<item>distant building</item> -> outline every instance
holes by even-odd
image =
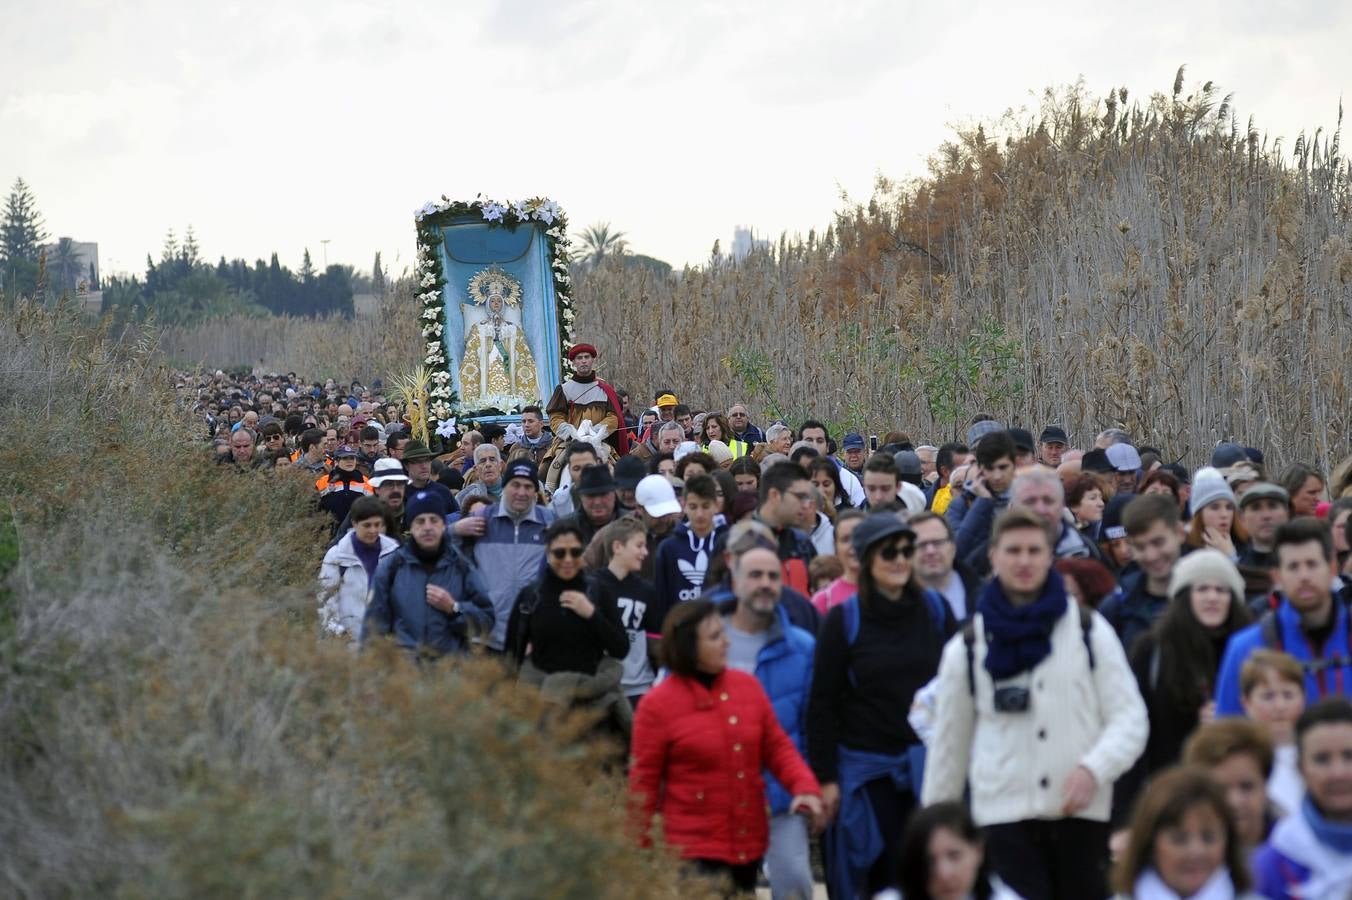
[[[98,253],[98,244],[94,242],[81,242],[72,240],[71,244],[79,271],[74,275],[74,287],[77,293],[93,291],[101,282]],[[40,246],[40,250],[45,251],[49,283],[52,283],[56,274],[54,270],[57,259],[58,241]]]
[[[755,237],[754,232],[750,227],[738,225],[734,229],[734,234],[731,246],[731,254],[734,260],[740,262],[754,249],[768,248],[770,243],[767,239],[760,239]]]

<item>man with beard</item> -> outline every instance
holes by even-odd
[[[574,368],[574,374],[555,389],[546,407],[552,432],[555,436],[564,440],[571,440],[577,437],[577,428],[585,421],[604,427],[607,440],[621,456],[629,452],[628,433],[619,427],[622,415],[620,401],[609,384],[595,375],[594,368],[598,350],[590,344],[577,344],[567,351],[567,355]]]
[[[809,632],[791,624],[786,611],[781,607],[782,571],[774,544],[753,532],[728,544],[733,598],[720,606],[728,646],[727,667],[755,675],[772,703],[779,723],[801,754],[805,752],[804,727],[812,677],[815,637]],[[769,844],[765,857],[772,892],[777,896],[813,896],[808,820],[790,811],[790,795],[775,779],[767,777],[767,801],[771,811]]]

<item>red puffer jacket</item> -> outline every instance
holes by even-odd
[[[792,794],[820,794],[819,783],[777,721],[768,697],[754,675],[725,669],[707,689],[696,679],[673,675],[645,696],[637,710],[633,731],[629,787],[641,843],[647,847],[654,813],[662,813],[666,843],[680,849],[682,858],[718,860],[740,865],[762,858],[768,843],[768,810],[762,768],[768,769]]]

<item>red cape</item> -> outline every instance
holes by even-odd
[[[628,455],[630,448],[630,442],[622,407],[617,395],[611,386],[597,375],[596,382],[604,391],[617,418],[618,425],[615,433],[616,439],[616,449],[619,456]]]

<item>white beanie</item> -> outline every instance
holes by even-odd
[[[1244,581],[1235,565],[1225,554],[1213,549],[1206,548],[1194,551],[1181,558],[1175,567],[1169,583],[1168,594],[1171,599],[1185,588],[1189,588],[1199,582],[1211,582],[1224,585],[1229,588],[1237,603],[1243,603],[1245,598]]]
[[[1227,499],[1233,504],[1237,501],[1224,476],[1216,468],[1208,466],[1200,469],[1193,476],[1190,500],[1191,510],[1195,516],[1205,507],[1216,500]]]

